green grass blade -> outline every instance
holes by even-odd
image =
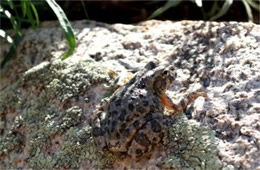
[[[233,2],[233,0],[225,0],[225,1],[219,12],[217,14],[210,18],[211,22],[213,20],[215,20],[221,17],[226,14],[226,13],[229,9]]]
[[[88,20],[89,18],[89,17],[88,13],[86,9],[85,2],[82,0],[81,1],[81,2],[85,16]]]
[[[2,69],[7,62],[11,59],[11,57],[15,55],[16,49],[16,48],[21,41],[22,38],[21,35],[16,34],[13,42],[11,48],[10,48],[8,53],[5,57],[3,61],[1,63],[0,68]]]
[[[25,22],[30,24],[30,21],[28,19],[20,18],[22,17],[12,16],[16,21],[19,20],[22,22]],[[3,18],[10,19],[4,15],[0,13],[0,18]]]
[[[1,37],[7,41],[8,43],[12,44],[13,43],[13,39],[8,35],[7,34],[4,30],[0,29],[0,37]]]
[[[14,6],[12,0],[7,0],[7,2],[11,9],[14,9]]]
[[[202,0],[195,0],[195,2],[198,7],[202,7]]]
[[[8,10],[5,10],[0,4],[0,13],[4,13],[5,15],[10,21],[12,25],[14,30],[15,30],[17,34],[21,35],[21,33],[16,20],[11,14]]]
[[[34,15],[35,19],[36,26],[38,29],[39,23],[39,19],[37,11],[33,3],[31,2],[30,1],[30,5]]]
[[[25,17],[27,12],[26,13],[27,6],[27,2],[25,0],[21,0],[21,6],[23,17]]]
[[[162,7],[161,7],[152,13],[151,16],[148,17],[148,19],[151,19],[156,17],[160,15],[167,10],[172,7],[174,7],[178,5],[181,1],[182,0],[176,0],[174,1],[168,0],[164,6]]]
[[[27,2],[27,8],[26,6],[27,11],[26,9],[26,14],[34,30],[35,29],[37,28],[37,25],[34,17],[33,16],[31,8],[29,6],[29,2]]]
[[[243,3],[245,7],[249,22],[253,22],[253,17],[251,9],[249,5],[246,0],[242,0]]]
[[[73,32],[73,30],[70,23],[67,18],[64,12],[60,6],[53,0],[46,0],[46,1],[52,9],[56,15],[63,30],[65,34],[65,36],[69,45],[69,49],[64,55],[62,58],[62,60],[63,60],[70,56],[73,52],[76,46],[76,41],[75,36]]]
[[[217,2],[218,1],[214,1],[211,9],[208,14],[209,17],[210,15],[210,17],[214,15],[219,8]]]
[[[260,11],[260,4],[257,4],[257,3],[252,0],[247,0],[248,4],[255,9],[259,11]],[[258,2],[260,3],[260,1]]]

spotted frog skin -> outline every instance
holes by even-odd
[[[128,83],[117,90],[111,97],[108,102],[104,104],[95,112],[96,118],[93,123],[93,135],[95,143],[100,151],[108,150],[112,152],[119,152],[126,153],[133,158],[137,159],[150,152],[155,147],[163,144],[167,144],[168,140],[168,126],[173,119],[173,116],[167,116],[163,114],[165,106],[173,110],[175,114],[183,111],[188,104],[199,96],[204,96],[204,94],[193,93],[188,96],[187,100],[181,100],[180,104],[176,105],[166,96],[165,92],[172,84],[177,76],[176,71],[172,65],[164,66],[159,66],[153,62],[149,62],[142,71],[138,72]]]

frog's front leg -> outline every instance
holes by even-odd
[[[97,147],[98,151],[102,153],[106,150],[107,150],[107,144],[105,138],[105,136],[107,132],[107,119],[105,119],[105,117],[106,113],[103,111],[101,111],[101,108],[99,108],[94,112],[95,114],[95,118],[92,122],[92,135],[94,139],[94,141]]]
[[[206,93],[202,91],[198,91],[200,92],[193,92],[187,95],[187,97],[183,98],[178,104],[174,104],[170,98],[166,95],[162,96],[161,99],[162,103],[166,106],[165,107],[171,110],[174,110],[174,116],[175,116],[179,113],[183,112],[187,107],[187,106],[199,97],[201,96],[202,97],[208,97]]]
[[[168,116],[166,116],[162,113],[156,112],[158,113],[150,113],[151,117],[154,117],[146,122],[147,119],[141,119],[142,121],[146,121],[142,127],[137,131],[128,149],[128,155],[129,155],[134,159],[138,159],[144,156],[149,154],[152,149],[156,146],[166,144],[168,143],[168,129],[169,123],[173,120]]]

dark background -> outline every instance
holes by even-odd
[[[147,20],[150,15],[159,8],[163,6],[167,1],[137,1],[111,0],[101,1],[98,0],[94,1],[56,1],[61,7],[64,11],[70,21],[77,20],[87,19],[94,20],[107,23],[122,23],[129,24],[136,23]],[[185,20],[207,20],[210,18],[203,18],[202,11],[196,4],[190,1],[183,1],[178,5],[167,10],[167,11],[156,17],[153,19],[164,20],[170,20],[174,21]],[[215,21],[238,21],[247,22],[248,19],[245,8],[241,0],[234,0],[233,3],[226,14],[220,18]],[[33,1],[37,10],[39,17],[40,21],[53,20],[57,20],[57,18],[52,10],[45,1],[38,1]],[[9,20],[1,17],[0,27],[3,29],[13,28]],[[211,1],[203,1],[203,8],[205,11],[209,11],[215,1]],[[251,7],[254,19],[254,23],[260,23],[260,15],[258,11],[252,8]],[[24,22],[22,26],[24,29],[30,26],[30,22]],[[224,3],[224,1],[217,1],[220,8]],[[12,10],[7,7],[4,8],[11,12]],[[88,13],[84,12],[84,5],[87,12]],[[19,1],[15,1],[13,2],[19,4]]]
[[[85,5],[88,13],[89,19],[109,23],[135,23],[146,20],[155,10],[163,6],[167,1],[160,1],[156,3],[152,3],[152,1],[112,1],[85,1]],[[184,20],[203,20],[201,9],[194,3],[190,1],[183,1],[177,6],[171,8],[164,13],[154,19],[165,20],[171,20],[175,21]],[[248,19],[245,8],[241,1],[234,1],[227,13],[222,17],[216,20],[219,21],[243,21],[247,23]],[[58,2],[65,12],[70,20],[86,19],[81,2],[70,1],[64,2]],[[251,8],[253,13],[255,22],[259,24],[260,15],[258,11],[252,8]],[[212,1],[203,1],[203,7],[205,10],[209,10],[214,2]],[[224,1],[219,1],[219,6],[223,5]]]

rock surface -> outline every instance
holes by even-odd
[[[60,57],[67,48],[59,25],[54,22],[45,22],[37,32],[30,30],[24,30],[24,37],[17,51],[16,57],[8,63],[1,73],[0,110],[0,169],[21,168],[27,169],[32,168],[43,169],[52,168],[111,168],[115,167],[142,168],[205,169],[260,169],[260,36],[260,26],[249,23],[241,23],[231,22],[227,23],[187,21],[177,22],[151,20],[135,25],[128,25],[118,24],[110,25],[89,21],[72,22],[78,43],[75,53],[65,61],[60,61]],[[189,92],[203,87],[209,96],[207,99],[199,98],[186,109],[185,114],[179,116],[169,130],[171,141],[165,154],[156,147],[154,156],[147,160],[136,163],[125,156],[108,153],[104,155],[98,153],[92,139],[90,121],[93,116],[92,112],[104,97],[110,96],[114,90],[115,75],[123,78],[128,71],[135,72],[141,69],[150,60],[173,63],[178,69],[178,78],[167,94],[176,101]],[[0,52],[1,60],[8,49],[8,44],[1,44]]]

